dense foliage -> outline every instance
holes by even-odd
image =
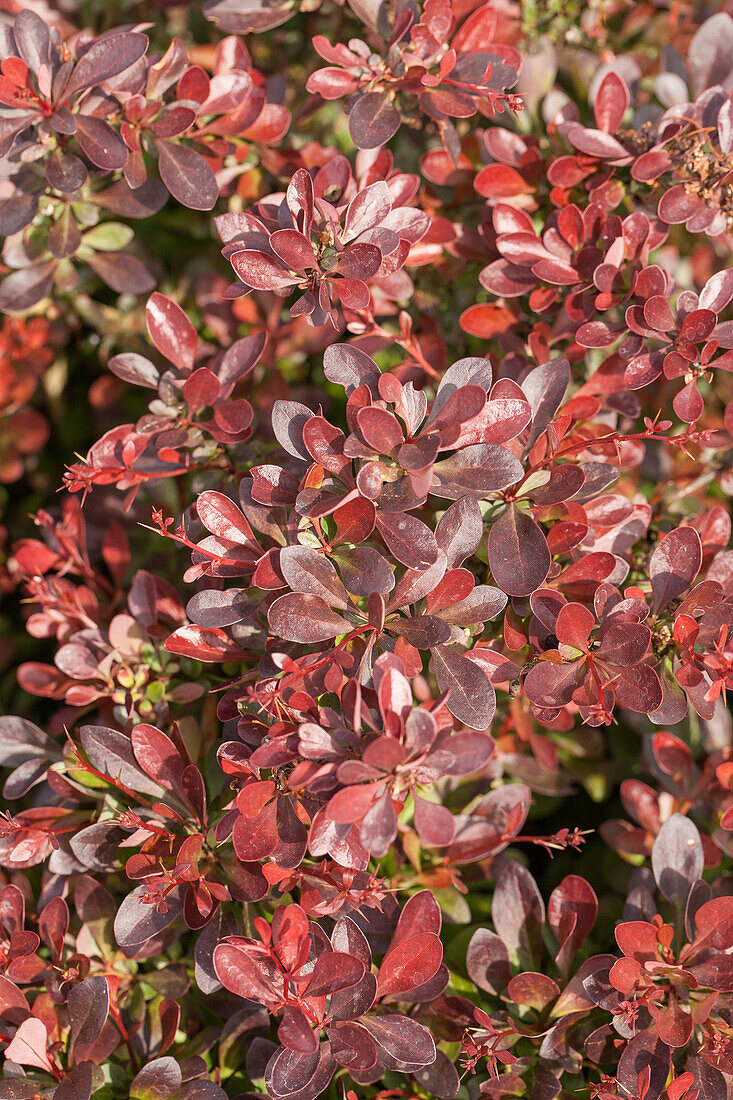
[[[3,715],[0,719],[0,1100],[362,1100],[569,1100],[727,1100],[733,1093],[733,723],[726,703],[733,675],[733,4],[624,0],[301,0],[156,0],[0,0],[0,438]]]

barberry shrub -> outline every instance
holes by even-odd
[[[210,0],[204,5],[51,2],[0,0],[0,310],[0,481],[5,484],[1,587],[13,604],[17,648],[0,647],[7,701],[0,722],[0,1100],[387,1100],[564,1100],[727,1100],[733,1092],[733,727],[726,699],[733,682],[733,265],[733,13],[700,5],[427,1]],[[54,430],[88,387],[85,419],[70,450]]]

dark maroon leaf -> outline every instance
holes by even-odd
[[[143,900],[148,888],[143,885],[134,889],[123,901],[115,917],[114,926],[115,937],[121,949],[138,948],[167,928],[181,913],[183,906],[183,898],[186,887],[177,886],[167,894],[164,909],[159,909]]]
[[[109,1008],[109,995],[107,981],[103,976],[93,975],[72,987],[67,1000],[72,1039],[76,1044],[87,1045],[94,1042],[99,1036],[106,1021]]]
[[[438,1049],[435,1062],[424,1069],[417,1069],[413,1075],[418,1084],[433,1096],[437,1097],[441,1100],[450,1100],[457,1095],[460,1084],[457,1070],[448,1056]]]
[[[89,1100],[92,1093],[94,1078],[94,1065],[88,1061],[83,1061],[72,1068],[57,1087],[54,1093],[55,1100]],[[18,1098],[22,1094],[18,1093]]]
[[[489,529],[488,553],[491,572],[498,586],[510,596],[528,596],[542,585],[549,571],[551,558],[547,542],[542,532],[531,516],[514,506],[510,506]]]
[[[188,603],[186,607],[187,616],[196,624],[205,627],[221,627],[228,626],[241,621],[245,616],[247,609],[247,589],[228,589],[226,590],[208,590],[197,593]]]
[[[18,232],[31,223],[37,214],[39,206],[39,198],[37,194],[15,195],[0,205],[0,236],[6,237]]]
[[[126,835],[123,830],[113,822],[97,822],[80,830],[71,837],[70,846],[75,856],[83,866],[97,872],[108,872],[114,869],[119,858],[119,846]]]
[[[422,521],[404,512],[388,513],[377,511],[377,527],[388,549],[399,562],[411,569],[424,569],[437,561],[438,549],[434,534]]]
[[[371,357],[353,345],[339,343],[328,346],[324,354],[324,372],[328,380],[344,387],[347,395],[361,385],[366,384],[371,388],[377,385],[380,375],[380,369]]]
[[[162,181],[175,199],[184,206],[196,210],[212,210],[218,197],[218,186],[213,172],[207,161],[198,153],[186,146],[170,141],[158,142],[158,167]]]
[[[328,558],[311,548],[304,546],[288,546],[280,551],[279,563],[282,574],[293,592],[306,593],[318,596],[331,606],[344,610],[351,606],[347,592]]]
[[[316,1053],[307,1055],[281,1048],[275,1053],[268,1063],[265,1078],[268,1095],[275,1100],[315,1100],[326,1088],[336,1068],[336,1064],[331,1054],[327,1043],[322,1043]]]
[[[93,726],[82,726],[79,732],[80,743],[87,757],[99,772],[135,791],[158,798],[162,796],[163,791],[160,786],[141,771],[134,756],[129,737],[118,731],[107,727]]]
[[[87,261],[96,274],[110,287],[118,293],[147,294],[155,285],[155,279],[141,261],[134,256],[124,253],[104,252],[95,252],[88,257]]]
[[[491,993],[500,994],[511,978],[511,966],[508,950],[501,937],[488,929],[479,928],[473,935],[469,944],[466,960],[466,966],[469,977],[479,988]]]
[[[373,149],[385,144],[394,136],[401,124],[401,116],[392,104],[387,94],[382,92],[368,92],[359,98],[349,114],[349,132],[354,143],[359,149]]]
[[[298,402],[290,401],[276,401],[273,407],[272,414],[272,425],[273,431],[280,445],[293,457],[300,458],[307,462],[311,462],[311,457],[303,442],[303,429],[306,422],[314,416],[311,410]]]
[[[707,1100],[726,1100],[728,1089],[726,1078],[723,1073],[715,1064],[716,1059],[715,1054],[705,1052],[702,1056],[691,1053],[688,1056],[685,1069],[693,1074],[694,1085],[700,1089],[700,1095]]]
[[[483,669],[467,659],[459,650],[443,645],[438,645],[432,653],[432,664],[441,692],[449,692],[446,705],[452,714],[471,729],[484,730],[489,727],[493,719],[496,704],[493,688]]]
[[[145,35],[129,31],[123,33],[107,35],[96,40],[83,55],[74,68],[71,78],[65,89],[66,98],[72,95],[121,73],[135,63],[146,52],[148,40]]]
[[[277,598],[268,611],[268,621],[274,633],[285,640],[311,644],[328,640],[348,631],[349,623],[333,611],[321,596],[301,593],[290,593]]]
[[[448,641],[451,636],[451,630],[447,623],[441,619],[431,615],[422,615],[414,618],[393,620],[388,624],[388,628],[391,632],[403,637],[413,646],[418,649],[430,649]]]
[[[128,150],[119,134],[106,122],[91,115],[77,114],[76,119],[76,139],[85,155],[98,167],[107,170],[121,169],[127,161]]]
[[[29,8],[19,10],[12,26],[13,38],[19,54],[23,59],[32,73],[37,74],[40,66],[48,63],[49,58],[50,36],[48,26],[36,12]]]
[[[473,498],[466,496],[458,500],[447,509],[437,525],[435,533],[437,544],[446,556],[448,568],[454,568],[461,565],[463,561],[475,552],[483,534],[483,523],[479,506]]]
[[[411,1018],[395,1014],[364,1018],[363,1023],[380,1049],[380,1058],[389,1068],[406,1070],[422,1068],[433,1063],[436,1057],[436,1047],[431,1033],[421,1024]]]
[[[468,495],[481,500],[493,493],[517,483],[523,476],[524,470],[520,461],[506,449],[495,444],[477,444],[462,448],[449,458],[436,463],[434,467],[434,481],[431,490],[435,495],[457,500]]]
[[[693,527],[679,527],[667,534],[656,546],[649,565],[649,575],[651,580],[655,614],[661,612],[670,602],[686,592],[690,588],[702,565],[702,548],[698,532]]]
[[[372,548],[364,546],[356,546],[350,550],[338,551],[333,556],[339,568],[343,582],[348,592],[358,596],[368,596],[375,592],[386,596],[395,586],[395,576],[384,556]]]
[[[79,190],[86,182],[88,175],[86,168],[80,158],[72,154],[63,154],[55,151],[48,159],[46,163],[46,179],[52,188],[65,194],[71,194]]]
[[[567,359],[561,357],[551,360],[531,370],[522,383],[522,388],[532,408],[533,417],[531,429],[525,447],[525,455],[529,452],[551,422],[557,411],[563,398],[570,380],[570,367]]]
[[[731,49],[733,49],[733,25],[727,13],[720,11],[709,18],[700,26],[693,38],[689,48],[689,62],[693,95],[698,96],[704,89],[719,85],[727,85],[731,76]]]
[[[136,1100],[163,1100],[180,1087],[182,1080],[181,1068],[173,1057],[163,1057],[152,1060],[137,1073],[130,1084],[130,1097]]]
[[[663,1092],[669,1071],[670,1061],[670,1048],[657,1037],[654,1027],[635,1035],[629,1042],[620,1057],[617,1070],[617,1079],[624,1089],[636,1092],[638,1088],[638,1079],[641,1072],[648,1068],[651,1074],[646,1097],[650,1100],[656,1100]]]
[[[0,311],[8,313],[21,313],[27,311],[47,296],[51,289],[56,262],[52,261],[12,272],[4,278],[0,286]]]
[[[542,930],[545,914],[544,905],[535,881],[529,872],[519,863],[511,862],[502,871],[497,882],[492,903],[492,918],[496,929],[511,955],[517,957],[521,966],[531,969],[538,965],[542,949]]]
[[[90,200],[117,216],[129,218],[146,218],[156,213],[164,206],[167,199],[166,189],[157,179],[149,178],[137,189],[130,188],[124,179],[118,180],[105,189],[91,195]]]

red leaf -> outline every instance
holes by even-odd
[[[175,365],[186,371],[192,368],[198,340],[195,328],[179,305],[156,291],[150,297],[146,305],[146,321],[149,335],[155,346],[162,355]]]
[[[429,981],[437,972],[442,962],[442,943],[436,934],[423,932],[403,941],[389,951],[383,961],[378,974],[378,997],[408,993]]]
[[[629,105],[629,94],[625,82],[616,72],[610,71],[605,75],[596,92],[593,106],[596,123],[599,129],[613,135],[620,127],[625,113]]]

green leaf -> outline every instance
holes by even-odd
[[[83,244],[96,251],[118,251],[126,247],[133,239],[134,233],[131,227],[123,223],[111,222],[105,222],[96,226],[83,235]]]

